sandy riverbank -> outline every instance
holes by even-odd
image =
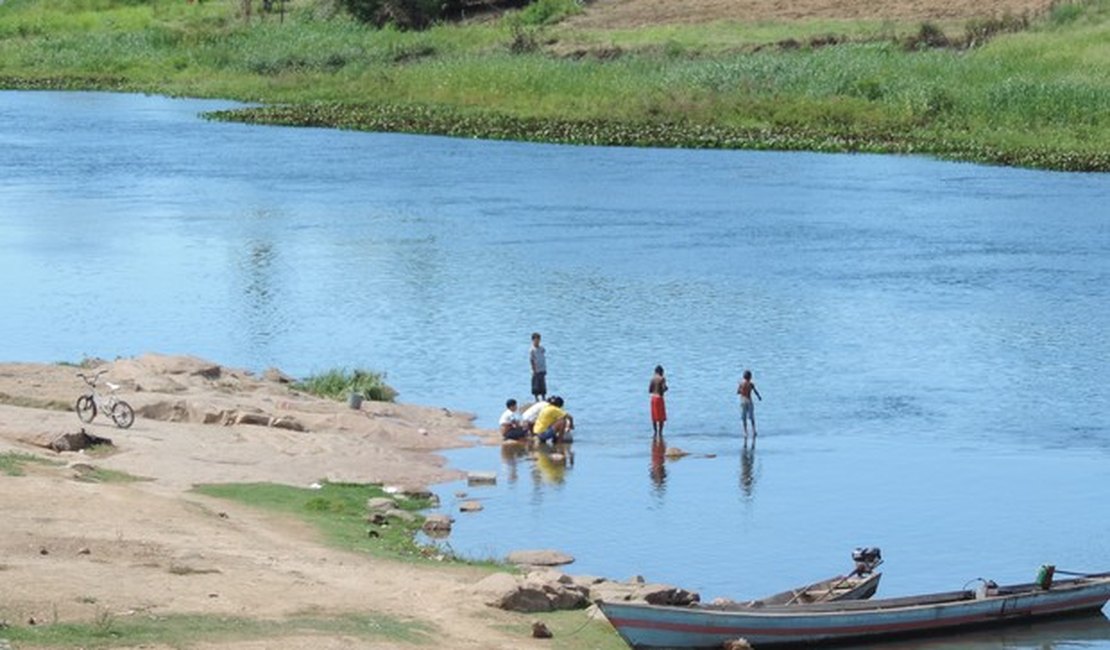
[[[361,409],[293,392],[287,383],[193,358],[150,355],[103,364],[139,415],[130,430],[120,430],[101,416],[84,427],[88,433],[111,438],[117,451],[90,459],[75,451],[58,453],[41,447],[61,433],[74,433],[83,427],[72,410],[61,410],[84,391],[75,366],[0,363],[0,453],[25,452],[65,463],[81,461],[153,480],[103,484],[76,481],[74,469],[61,465],[27,464],[23,477],[0,474],[0,623],[89,621],[106,611],[113,616],[201,614],[277,619],[310,613],[316,617],[379,613],[420,621],[434,628],[437,646],[456,648],[543,648],[545,643],[504,631],[528,619],[484,606],[469,588],[486,573],[465,567],[427,567],[377,559],[324,547],[317,533],[301,523],[189,492],[198,483],[265,481],[301,486],[323,479],[420,487],[456,476],[434,451],[495,438],[495,432],[475,429],[470,416],[432,407],[366,402]],[[395,645],[313,633],[308,635],[197,646],[227,648],[391,648]],[[237,422],[275,420],[299,423],[306,431]]]

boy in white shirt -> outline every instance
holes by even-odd
[[[517,411],[517,401],[513,398],[506,401],[506,409],[499,418],[499,429],[502,436],[503,440],[519,441],[527,436],[527,431],[522,427],[520,414]]]

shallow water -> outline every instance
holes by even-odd
[[[483,500],[484,512],[459,517],[450,545],[464,554],[496,557],[513,548],[555,546],[578,557],[572,571],[674,582],[712,596],[755,597],[845,570],[852,546],[879,545],[887,559],[881,595],[952,589],[980,576],[1006,582],[1030,580],[1042,562],[1073,570],[1110,570],[1106,499],[1110,494],[1110,308],[1110,175],[1050,173],[884,156],[569,147],[207,123],[196,114],[228,103],[116,94],[0,92],[0,273],[4,274],[0,359],[46,361],[160,352],[193,354],[258,370],[273,365],[298,376],[341,365],[384,369],[405,400],[471,411],[490,427],[507,397],[528,398],[527,335],[539,329],[548,349],[551,391],[563,395],[579,423],[572,467],[503,458],[498,448],[465,449],[448,455],[460,469],[499,471],[496,488],[440,487],[448,509],[461,489]],[[656,363],[669,377],[667,442],[694,455],[653,468],[645,386]],[[743,368],[751,368],[764,399],[755,406],[761,433],[754,453],[742,451],[734,387]]]

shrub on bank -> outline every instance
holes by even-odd
[[[359,21],[380,27],[390,24],[402,29],[423,29],[442,16],[445,3],[440,0],[341,0],[345,8]]]
[[[385,382],[385,374],[356,368],[352,373],[344,369],[332,369],[323,373],[310,376],[294,385],[294,388],[316,395],[338,400],[346,400],[351,392],[360,394],[367,400],[393,402],[399,393]]]

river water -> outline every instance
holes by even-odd
[[[1076,571],[1110,569],[1110,239],[1110,175],[1051,173],[890,156],[574,147],[210,123],[197,115],[229,103],[104,93],[4,92],[0,94],[0,271],[3,275],[0,359],[50,362],[157,352],[186,353],[257,370],[274,365],[297,376],[338,366],[384,369],[404,400],[475,412],[480,425],[492,426],[507,397],[529,399],[528,334],[541,331],[548,351],[550,392],[563,395],[579,426],[572,457],[533,459],[482,446],[448,454],[460,469],[498,472],[496,487],[440,486],[445,510],[454,510],[462,492],[483,502],[483,512],[458,516],[450,547],[469,556],[498,557],[515,548],[556,547],[577,557],[570,571],[622,578],[638,574],[717,596],[754,597],[845,570],[853,546],[880,545],[887,560],[882,595],[954,589],[977,577],[1028,582],[1043,562]],[[670,384],[666,444],[692,453],[681,460],[653,462],[646,384],[656,363],[665,366]],[[764,399],[755,406],[761,434],[754,447],[742,445],[735,388],[744,368],[751,368]],[[1110,634],[1100,622],[1082,632],[1084,647],[1110,648]]]

